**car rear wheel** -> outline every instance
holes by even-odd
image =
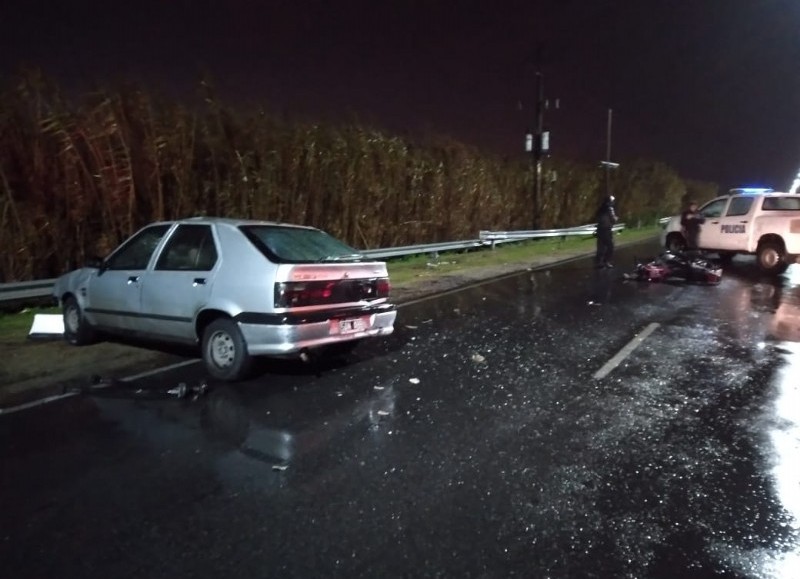
[[[759,245],[757,252],[757,260],[759,268],[765,273],[770,274],[779,274],[785,271],[788,267],[782,247],[778,243],[766,242]]]
[[[64,335],[67,342],[75,346],[87,345],[95,342],[97,338],[97,334],[95,330],[86,320],[80,306],[75,298],[71,296],[65,299],[63,305],[63,313]]]
[[[244,379],[249,376],[253,363],[253,358],[247,351],[247,345],[237,323],[228,318],[220,318],[210,323],[203,332],[202,351],[203,358],[207,371],[215,378],[226,381],[235,381]]]

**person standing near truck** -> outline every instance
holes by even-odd
[[[699,246],[698,242],[700,230],[700,225],[705,222],[705,217],[698,210],[698,204],[694,201],[690,201],[687,208],[682,212],[680,221],[686,241],[687,249],[693,250],[697,250]]]
[[[597,245],[595,261],[596,268],[613,268],[611,261],[614,252],[613,227],[617,220],[617,216],[615,210],[615,196],[609,195],[602,202],[596,213],[596,229]]]

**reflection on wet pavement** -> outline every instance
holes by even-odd
[[[206,378],[182,371],[150,383],[153,395],[93,394],[42,411],[41,424],[14,417],[25,437],[5,436],[0,460],[22,480],[3,478],[7,492],[0,500],[12,523],[3,531],[16,539],[31,576],[310,576],[651,577],[797,577],[800,510],[800,344],[798,340],[798,288],[792,268],[778,280],[763,279],[746,261],[737,260],[718,287],[622,283],[618,270],[597,270],[579,263],[523,274],[399,310],[396,335],[358,351],[349,362],[315,372],[302,365],[272,365],[255,380],[238,385],[211,384],[205,396],[181,399],[156,393]],[[591,376],[642,327],[658,326],[626,360],[599,381]],[[48,545],[47,557],[32,557],[42,543]],[[618,264],[633,260],[620,250]]]

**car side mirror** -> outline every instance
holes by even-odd
[[[85,267],[98,269],[102,271],[105,269],[105,261],[101,258],[96,256],[92,256],[86,260]]]

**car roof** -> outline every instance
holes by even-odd
[[[719,198],[734,197],[784,197],[788,196],[795,197],[798,195],[786,192],[778,192],[774,191],[766,192],[761,192],[740,192],[732,194],[727,195],[723,195]]]
[[[196,216],[192,217],[172,220],[159,222],[165,224],[171,224],[175,223],[182,224],[186,223],[193,224],[208,224],[235,227],[251,225],[277,226],[281,227],[312,230],[317,230],[314,227],[288,223],[264,220],[223,217],[209,216]]]

